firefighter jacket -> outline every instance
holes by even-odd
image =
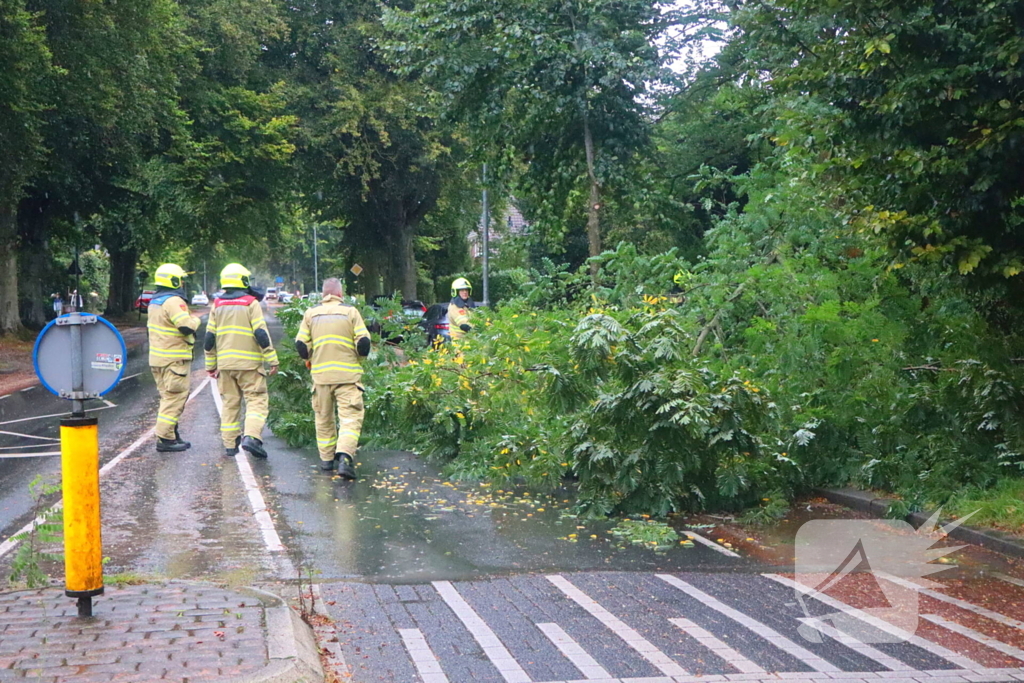
[[[452,340],[457,341],[465,337],[466,331],[462,329],[463,324],[472,327],[470,320],[470,310],[476,306],[472,300],[463,299],[456,297],[451,300],[448,309],[449,333]]]
[[[255,296],[240,290],[230,290],[215,302],[209,316],[204,346],[207,371],[224,370],[243,370],[262,369],[265,362],[274,367],[280,363],[273,347],[259,301]]]
[[[361,315],[355,307],[346,304],[337,296],[329,295],[324,297],[321,304],[305,312],[296,340],[296,345],[302,344],[310,348],[310,366],[313,382],[317,385],[350,384],[358,383],[361,379],[363,371],[357,346],[363,345],[368,354],[369,334]],[[359,342],[365,338],[366,342]]]
[[[191,361],[193,356],[194,335],[200,324],[200,319],[192,316],[184,299],[184,293],[179,290],[158,290],[157,294],[149,303],[148,310],[149,364],[153,367],[165,367],[182,360]]]

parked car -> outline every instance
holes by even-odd
[[[402,300],[401,305],[401,313],[384,315],[383,320],[393,321],[405,328],[416,326],[423,327],[424,314],[429,310],[420,300]],[[390,326],[391,330],[383,329],[381,319],[374,317],[365,321],[369,332],[380,334],[383,341],[391,343],[401,343],[404,339],[404,334],[393,334],[394,327]],[[369,304],[375,313],[380,312],[391,298],[386,296],[378,296]],[[394,315],[398,315],[398,320],[394,320]]]
[[[265,299],[268,301],[274,301],[278,300],[279,294],[279,289],[276,287],[271,287],[266,290]]]
[[[433,347],[451,341],[448,314],[448,303],[438,303],[430,306],[424,314],[422,325],[425,330],[428,343]]]
[[[137,299],[135,303],[135,308],[141,313],[148,313],[148,309],[149,303],[156,293],[155,290],[144,290]]]
[[[278,296],[278,300],[282,303],[286,304],[291,302],[293,300],[294,296],[291,292],[282,291]]]
[[[214,292],[212,296],[212,301],[216,301],[222,297],[225,293],[225,291],[223,290],[219,290],[215,292]]]
[[[210,302],[208,296],[203,292],[199,292],[193,296],[191,301],[191,305],[196,306],[208,306]]]

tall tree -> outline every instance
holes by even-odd
[[[49,100],[45,87],[46,80],[54,75],[50,55],[40,18],[27,10],[24,0],[0,0],[0,94],[0,149],[4,150],[4,161],[0,166],[0,334],[16,331],[21,325],[18,307],[17,226],[17,205],[23,194],[25,184],[44,158],[43,129],[43,112]]]
[[[523,193],[532,194],[540,223],[558,223],[585,203],[587,240],[591,257],[601,253],[601,207],[604,193],[612,192],[637,154],[648,144],[650,87],[663,79],[666,55],[659,52],[656,43],[676,17],[668,7],[674,3],[646,0],[547,0],[525,3],[514,0],[435,0],[417,3],[412,10],[388,9],[384,21],[393,38],[385,44],[390,57],[403,67],[402,72],[423,79],[439,93],[449,117],[466,122],[482,146],[503,147],[526,164]]]

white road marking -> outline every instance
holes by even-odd
[[[448,678],[444,673],[437,658],[428,645],[419,629],[398,629],[399,633],[423,683],[448,683]]]
[[[54,444],[54,442],[49,441],[42,443],[30,444],[15,446],[6,446],[0,447],[0,451],[9,451],[26,448],[41,448],[52,447]],[[54,441],[60,441],[55,439]]]
[[[24,393],[33,389],[39,385],[32,385],[34,386],[27,387],[23,389],[19,390]]]
[[[669,618],[670,622],[735,668],[741,673],[747,674],[758,673],[766,673],[765,669],[745,657],[705,629],[685,618]]]
[[[490,628],[448,581],[435,581],[431,583],[450,608],[462,622],[483,650],[485,654],[507,683],[530,683],[531,679],[512,656]]]
[[[559,626],[553,623],[542,623],[536,625],[573,665],[583,674],[586,679],[611,679],[611,675],[595,660],[570,636]]]
[[[656,574],[658,578],[680,590],[704,605],[726,616],[747,628],[816,671],[823,672],[839,672],[841,669],[792,641],[768,626],[725,604],[705,592],[674,576],[661,574]]]
[[[961,655],[938,644],[899,628],[880,618],[858,609],[791,579],[775,574],[762,574],[767,578],[794,589],[832,608],[861,620],[877,629],[890,634],[900,640],[914,645],[946,660],[964,669],[973,669],[982,665],[966,657]]]
[[[561,575],[547,575],[547,579],[568,597],[578,604],[612,631],[666,676],[686,676],[690,674],[642,636],[608,611]]]
[[[2,426],[56,417],[63,418],[69,417],[70,413],[67,412],[59,413],[23,418],[1,422],[0,421],[0,426]],[[87,413],[99,411],[117,407],[115,404],[105,401],[108,405],[96,408],[91,408],[84,411]]]
[[[100,469],[99,474],[101,478],[126,457],[136,450],[144,443],[152,438],[155,433],[155,427],[150,429]],[[14,539],[19,535],[32,530],[37,526],[45,521],[44,516],[40,515],[17,531],[9,538],[0,544],[0,558],[18,545],[19,541]],[[191,402],[206,385],[209,381],[208,377],[188,398],[186,403]],[[63,500],[56,502],[49,510],[50,513],[62,508]]]
[[[714,550],[729,557],[740,557],[739,554],[712,541],[692,531],[688,530],[683,532],[693,540]]]
[[[286,550],[280,539],[248,460],[246,451],[239,449],[239,453],[234,458],[237,466],[258,527],[263,537],[265,545],[271,553],[280,553]],[[222,416],[223,406],[216,383],[210,383],[211,390],[218,414]],[[205,381],[209,383],[209,378]]]
[[[7,398],[10,396],[11,396],[11,394],[8,394],[0,396],[0,400]]]
[[[897,585],[916,590],[920,593],[961,608],[1011,627],[1024,630],[1024,622],[963,600],[927,588],[913,582],[882,571],[874,571],[875,575]]]
[[[958,634],[965,636],[990,648],[1004,653],[1024,662],[1024,650],[1012,646],[1001,642],[980,632],[952,621],[941,616],[932,614],[921,614],[921,618],[928,620]]]
[[[819,618],[801,618],[799,621],[846,646],[867,658],[873,660],[892,671],[916,671],[915,668],[870,646],[852,635],[837,629],[825,623]]]
[[[125,381],[139,376],[145,373],[141,372],[140,372],[122,378],[121,381]]]
[[[0,434],[5,435],[14,436],[23,438],[39,440],[51,442],[58,442],[61,440],[59,438],[49,437],[44,437],[20,433],[0,430]]]
[[[1009,583],[1022,587],[1024,587],[1024,580],[1019,579],[1008,575],[1003,573],[995,573],[994,576],[998,579],[1003,581]]]
[[[57,455],[61,455],[61,451],[49,451],[51,452],[19,453],[8,453],[0,454],[0,459],[30,458],[39,457],[48,457]]]

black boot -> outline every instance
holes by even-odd
[[[335,468],[335,460],[326,460],[328,461],[321,460],[320,463],[319,468],[322,472],[330,474],[334,472]]]
[[[357,477],[352,457],[346,453],[336,453],[334,461],[337,466],[337,474],[342,478],[348,480],[355,480]]]
[[[176,424],[175,429],[175,442],[180,444],[184,444],[186,450],[191,447],[191,443],[183,440],[181,438],[178,431],[178,427]]]
[[[225,448],[225,456],[232,457],[238,454],[241,438],[239,435],[235,440],[235,444],[233,448]]]
[[[244,436],[241,441],[241,448],[257,458],[266,459],[268,456],[266,451],[263,447],[262,441],[256,438],[249,436]]]
[[[156,448],[157,452],[181,452],[186,450],[190,447],[188,443],[175,440],[171,440],[160,438],[158,437]]]

